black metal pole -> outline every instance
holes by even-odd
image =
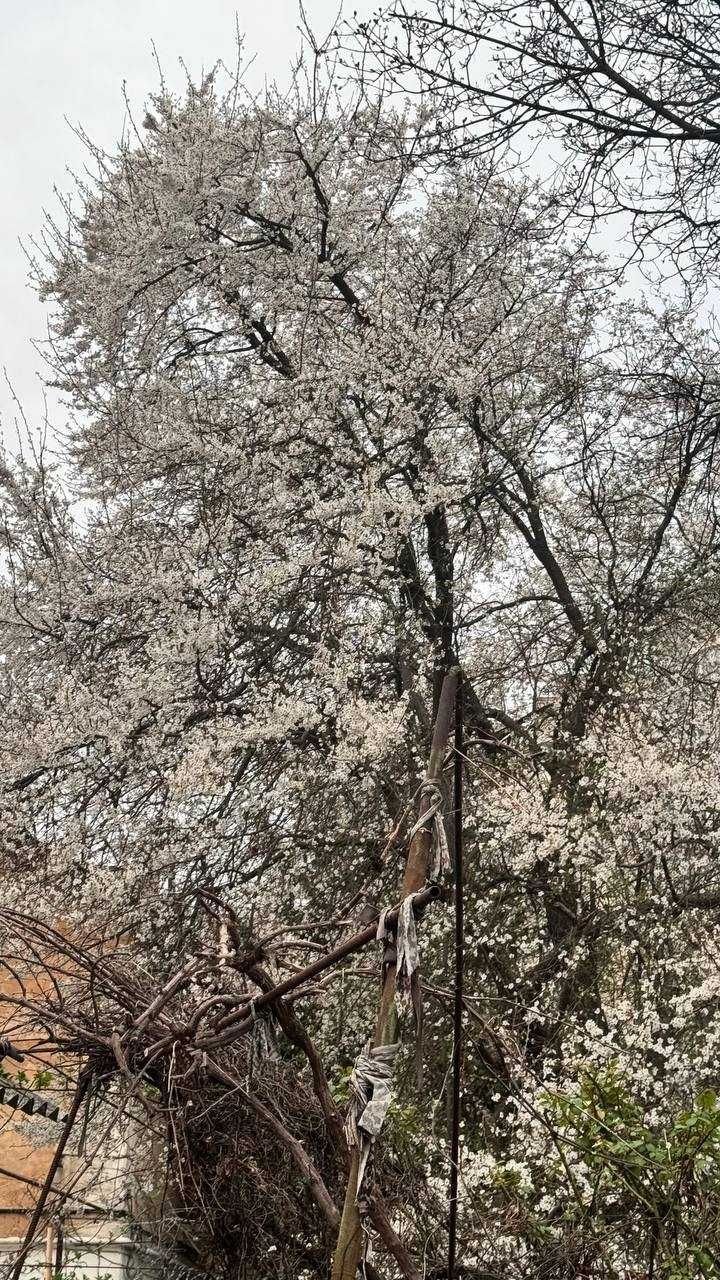
[[[464,961],[464,877],[463,854],[463,680],[461,672],[458,679],[455,703],[454,756],[454,800],[453,857],[455,916],[454,981],[451,1118],[449,1195],[448,1280],[455,1280],[457,1241],[457,1212],[460,1140],[463,1013]]]

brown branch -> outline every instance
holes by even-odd
[[[274,1007],[274,1012],[287,1039],[302,1051],[306,1058],[312,1074],[314,1090],[324,1116],[330,1138],[343,1163],[347,1161],[348,1152],[341,1117],[330,1092],[320,1055],[302,1023],[289,1003],[276,997]],[[273,991],[272,980],[258,965],[248,970],[249,976],[264,992]]]
[[[51,1188],[52,1195],[62,1201],[72,1201],[72,1203],[105,1216],[108,1212],[107,1206],[103,1206],[76,1196],[72,1192],[57,1188]],[[34,1178],[26,1176],[0,1166],[0,1176],[4,1177],[42,1191],[44,1187],[44,1182]]]
[[[275,1113],[252,1094],[246,1090],[238,1078],[227,1071],[212,1059],[208,1059],[206,1069],[213,1078],[225,1084],[243,1100],[256,1114],[261,1121],[274,1132],[299,1170],[317,1206],[331,1227],[336,1228],[340,1220],[340,1216],[320,1173],[299,1141],[289,1132]]]
[[[246,1004],[236,1013],[220,1020],[213,1035],[196,1041],[197,1046],[204,1049],[213,1049],[230,1043],[253,1028],[254,1015],[262,1009],[272,1005],[280,998],[288,994],[348,956],[361,949],[376,938],[377,926],[373,923],[344,942],[313,963]],[[439,896],[440,892],[438,886],[430,885],[415,898],[415,909],[419,910]],[[396,924],[399,908],[395,907],[387,915],[386,919],[389,926]]]

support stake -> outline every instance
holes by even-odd
[[[355,1147],[352,1152],[348,1181],[332,1270],[332,1280],[356,1280],[362,1249],[362,1225],[356,1201],[359,1165],[359,1152]],[[453,667],[446,675],[442,685],[426,777],[427,782],[439,783],[450,734],[450,727],[459,671]],[[402,887],[402,899],[421,890],[426,882],[429,869],[432,837],[430,828],[426,825],[417,830],[410,843]],[[375,1046],[392,1042],[397,1038],[397,1023],[393,1013],[396,982],[396,965],[390,964],[386,967],[373,1042]],[[422,794],[417,817],[422,818],[430,807],[430,799]]]

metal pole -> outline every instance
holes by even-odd
[[[462,1058],[464,961],[464,879],[463,816],[463,684],[461,675],[458,680],[455,703],[454,747],[454,808],[453,849],[455,904],[455,957],[453,1021],[452,1080],[452,1105],[450,1151],[448,1266],[447,1274],[448,1280],[455,1280],[457,1237],[457,1212],[459,1168]]]

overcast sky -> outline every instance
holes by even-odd
[[[235,19],[246,36],[246,51],[256,56],[250,75],[259,86],[265,79],[283,81],[299,44],[297,0],[256,0],[236,9],[231,0],[8,0],[2,7],[2,39],[0,43],[0,111],[3,139],[0,169],[0,367],[6,371],[31,421],[37,422],[42,414],[42,390],[37,375],[43,364],[31,341],[44,337],[45,311],[27,284],[27,264],[19,240],[40,232],[44,209],[53,208],[53,186],[68,190],[72,182],[66,170],[83,166],[83,148],[70,127],[79,122],[96,142],[108,148],[121,135],[125,114],[122,87],[125,80],[131,103],[139,109],[147,93],[157,88],[157,75],[151,45],[154,41],[168,84],[182,89],[183,75],[177,59],[183,58],[194,75],[210,68],[220,58],[235,64]],[[315,31],[323,36],[337,13],[337,0],[307,0],[306,8]],[[3,377],[0,396],[3,433],[12,447],[15,410]]]
[[[300,43],[297,0],[256,0],[236,9],[233,0],[6,0],[2,7],[3,28],[0,43],[0,115],[3,137],[0,167],[0,425],[9,447],[14,449],[16,408],[1,371],[5,370],[32,425],[41,426],[43,410],[42,359],[31,343],[44,337],[47,313],[27,283],[28,267],[19,241],[40,233],[44,210],[55,206],[54,187],[68,191],[73,185],[68,169],[81,169],[86,155],[71,126],[80,124],[97,144],[110,149],[122,133],[125,117],[123,82],[136,115],[141,119],[145,96],[159,86],[152,48],[155,44],[167,84],[181,91],[185,81],[179,58],[196,78],[220,59],[234,66],[236,21],[245,36],[245,52],[255,57],[248,76],[260,88],[264,80],[284,82]],[[315,34],[324,37],[337,15],[340,0],[304,0]],[[597,238],[598,247],[612,254],[620,228],[612,223]],[[348,11],[376,8],[374,0],[351,0]],[[51,417],[57,422],[63,411],[51,400]]]

